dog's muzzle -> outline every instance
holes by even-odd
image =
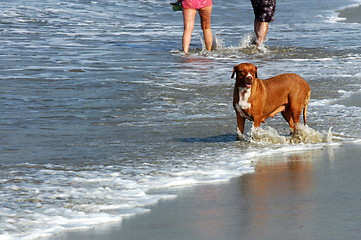
[[[251,88],[251,87],[253,83],[253,76],[249,73],[248,73],[245,79],[245,84],[247,88]]]

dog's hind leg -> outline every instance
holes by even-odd
[[[307,125],[307,105],[306,105],[303,110],[303,120],[305,125]]]
[[[290,112],[291,112],[294,123],[293,134],[295,134],[299,131],[298,130],[300,124],[300,120],[302,112],[302,108],[291,109],[293,108],[291,106],[290,110],[291,108]]]
[[[294,128],[294,123],[290,108],[288,107],[286,107],[284,111],[281,112],[283,117],[284,117],[284,119],[288,122],[291,129],[293,130]]]
[[[307,125],[307,109],[310,97],[311,91],[312,90],[309,90],[305,99],[303,103],[303,116],[304,124]]]

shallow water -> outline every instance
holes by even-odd
[[[92,1],[74,0],[63,3],[51,1],[16,1],[1,3],[1,32],[0,107],[2,113],[0,117],[0,239],[34,239],[55,234],[63,230],[89,228],[95,224],[120,221],[123,217],[147,211],[146,206],[161,199],[176,196],[148,194],[148,190],[228,180],[232,177],[253,171],[251,164],[259,156],[288,151],[299,151],[346,142],[360,142],[361,112],[360,104],[361,86],[361,72],[360,25],[338,21],[336,10],[352,5],[355,1],[306,2],[294,10],[290,2],[278,2],[275,22],[271,23],[264,53],[255,52],[247,44],[253,25],[252,9],[249,1],[215,1],[212,19],[213,32],[217,37],[218,47],[210,53],[202,50],[198,17],[191,45],[191,54],[181,54],[182,16],[180,12],[173,12],[168,2],[158,0],[142,1]],[[242,62],[250,62],[258,66],[260,79],[286,72],[295,72],[307,80],[312,90],[308,113],[308,128],[313,132],[306,136],[321,134],[320,141],[296,143],[267,141],[271,136],[289,139],[289,128],[281,116],[266,120],[262,128],[264,135],[259,141],[252,140],[252,124],[246,121],[246,135],[250,141],[236,142],[236,121],[232,103],[234,80],[230,79],[233,66]],[[323,143],[332,126],[332,143]]]

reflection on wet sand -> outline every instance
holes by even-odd
[[[230,239],[238,238],[243,240],[252,239],[260,240],[265,239],[290,239],[290,235],[297,239],[317,239],[316,222],[318,218],[316,211],[318,202],[316,198],[317,172],[314,168],[320,159],[328,160],[328,164],[332,169],[333,157],[333,151],[330,147],[327,152],[320,150],[314,150],[307,152],[278,155],[274,157],[264,157],[254,162],[255,172],[244,175],[234,180],[236,184],[224,185],[212,185],[198,189],[194,195],[195,199],[199,199],[202,203],[192,209],[191,218],[193,232],[192,236],[196,235],[200,239],[220,239],[226,236]],[[324,159],[321,154],[326,154]]]
[[[256,237],[255,239],[261,239],[265,238],[272,239],[285,239],[287,233],[291,233],[295,234],[302,231],[304,235],[305,239],[313,239],[310,232],[303,232],[304,227],[310,228],[312,224],[309,220],[313,208],[311,198],[314,191],[314,180],[310,155],[304,153],[302,154],[294,154],[287,156],[283,159],[264,159],[256,162],[255,167],[255,173],[246,175],[240,178],[239,184],[241,188],[242,196],[245,200],[247,205],[247,216],[249,227],[249,235]]]

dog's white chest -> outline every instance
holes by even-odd
[[[239,103],[238,103],[242,110],[243,109],[247,109],[251,107],[251,103],[248,103],[248,100],[251,94],[251,88],[246,89],[240,88],[239,93]]]

